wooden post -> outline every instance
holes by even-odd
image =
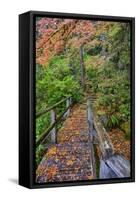
[[[72,103],[72,97],[68,98],[70,99],[70,107]]]
[[[52,143],[56,143],[56,127],[54,127],[51,131],[51,141]],[[52,109],[51,112],[51,124],[53,124],[56,120],[56,113],[54,109]]]
[[[70,99],[69,97],[66,101],[66,108],[69,107],[69,108],[67,111],[66,113],[66,117],[68,117],[70,113],[70,108],[69,105],[70,107]]]
[[[81,73],[81,85],[83,89],[84,91],[85,89],[85,69],[83,55],[83,46],[80,46],[80,59]]]
[[[87,107],[88,121],[88,128],[89,134],[91,137],[92,142],[93,140],[93,135],[94,137],[93,132],[94,134],[93,126],[94,122],[93,117],[92,107],[91,103],[91,99],[89,98],[88,97],[87,103]]]
[[[90,157],[91,161],[93,170],[93,177],[96,178],[96,167],[95,156],[93,143],[95,134],[94,126],[92,125],[94,125],[94,121],[92,109],[92,105],[91,101],[92,101],[90,97],[87,99],[87,107],[88,123],[88,129],[89,139],[90,137],[89,143],[91,151],[91,159]]]

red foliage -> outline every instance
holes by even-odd
[[[70,19],[50,18],[41,18],[36,21],[36,53],[37,63],[42,64],[46,64],[52,56],[56,55],[62,52],[66,47],[70,48],[70,46],[78,48],[92,39],[94,34],[95,34],[95,29],[92,21],[88,20],[80,20]]]

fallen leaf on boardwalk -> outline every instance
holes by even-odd
[[[57,135],[57,144],[50,146],[43,160],[38,168],[37,173],[39,178],[38,181],[41,182],[65,181],[80,180],[91,180],[93,179],[92,172],[90,166],[91,166],[90,157],[90,148],[88,143],[87,126],[87,121],[85,120],[87,116],[86,110],[85,106],[77,105],[79,106],[73,107],[74,113],[65,121],[64,126],[62,129],[60,129]],[[84,106],[84,111],[83,109]]]
[[[73,161],[72,160],[68,160],[67,163],[67,165],[72,165],[73,163]]]
[[[59,151],[59,155],[65,156],[66,154],[66,152],[65,151],[61,151],[60,153]]]
[[[58,152],[56,152],[57,148],[55,147],[54,147],[50,149],[47,154],[50,156],[50,155],[54,155]]]
[[[57,171],[57,167],[55,166],[51,167],[47,170],[48,179],[49,179],[56,175]]]
[[[88,177],[89,180],[93,179],[93,176],[91,175],[89,176]]]

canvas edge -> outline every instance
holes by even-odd
[[[135,18],[133,17],[124,17],[114,16],[96,15],[80,14],[70,13],[66,13],[35,11],[29,11],[25,13],[24,13],[18,16],[21,16],[25,14],[29,15],[29,19],[30,24],[29,28],[30,32],[29,37],[29,52],[30,58],[28,61],[29,67],[30,65],[29,78],[29,84],[28,86],[30,95],[29,102],[29,130],[29,137],[28,141],[29,149],[29,181],[27,185],[26,185],[20,184],[20,181],[19,182],[20,185],[30,188],[45,188],[54,187],[75,186],[90,185],[105,184],[122,183],[135,182],[135,121],[135,69]],[[34,89],[35,91],[34,84],[34,65],[35,57],[33,53],[34,47],[34,19],[37,15],[41,16],[40,15],[48,17],[70,17],[75,18],[88,19],[92,18],[98,20],[96,19],[102,20],[100,19],[111,21],[122,21],[126,22],[127,21],[131,23],[132,25],[132,50],[131,54],[132,58],[132,70],[131,74],[132,78],[132,119],[133,123],[132,124],[133,133],[132,140],[132,159],[131,166],[132,172],[131,177],[130,177],[126,179],[114,179],[106,180],[108,179],[100,180],[94,180],[93,182],[89,181],[64,182],[60,183],[51,183],[37,184],[35,183],[34,174],[34,165],[33,167],[34,159],[34,137],[32,133],[33,133],[34,129],[34,112],[33,114],[34,108]],[[19,178],[20,179],[20,175]]]

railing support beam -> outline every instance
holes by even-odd
[[[70,109],[71,101],[71,97],[67,99],[66,102],[66,108],[68,108],[67,112],[66,113],[66,117],[68,117],[70,113]]]
[[[88,114],[87,112],[88,118],[88,131],[91,138],[91,141],[93,141],[94,133],[94,125],[93,127],[94,122],[93,118],[92,105],[91,100],[92,99],[88,98],[87,103],[87,110]]]
[[[70,96],[66,101],[66,108],[68,108],[66,113],[64,114],[64,118],[67,118],[70,114],[72,101],[72,100]]]
[[[56,143],[56,127],[54,127],[51,131],[51,141],[52,143]],[[55,123],[56,121],[56,113],[55,109],[52,109],[51,112],[51,125]]]

